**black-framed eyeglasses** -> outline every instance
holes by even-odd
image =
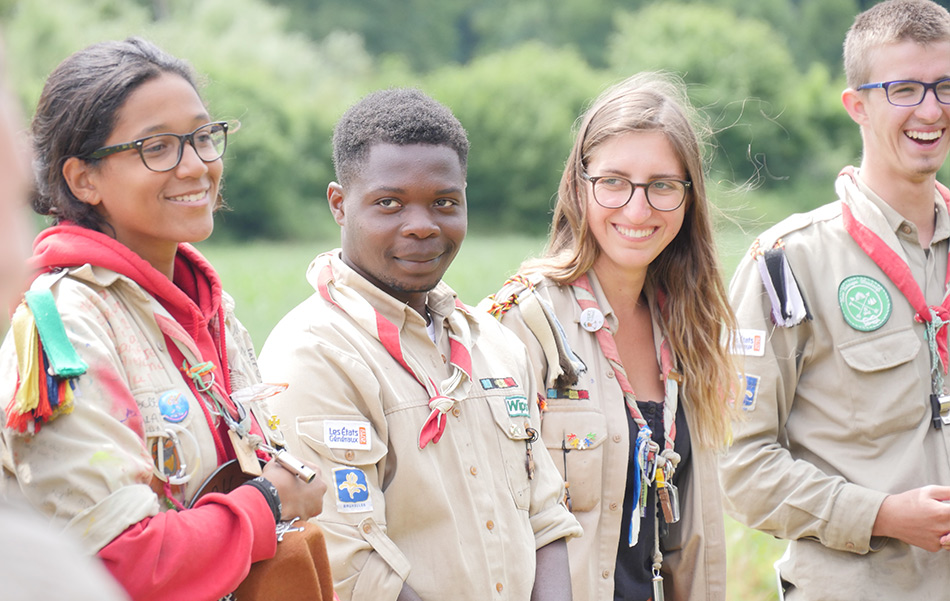
[[[950,77],[934,82],[928,83],[912,80],[899,80],[884,82],[864,84],[857,87],[857,90],[884,89],[888,102],[894,106],[905,107],[917,106],[922,103],[928,90],[933,90],[936,99],[943,104],[950,104]]]
[[[685,200],[687,191],[691,185],[690,181],[674,179],[657,179],[644,183],[635,183],[625,178],[617,176],[590,176],[586,172],[582,172],[581,176],[592,184],[594,200],[604,208],[621,208],[629,202],[638,186],[644,188],[647,202],[649,206],[658,211],[673,211],[679,208]]]
[[[146,168],[156,172],[165,172],[175,169],[181,161],[185,142],[191,144],[197,155],[203,162],[210,163],[222,157],[227,145],[227,134],[230,126],[228,122],[221,121],[204,124],[188,134],[163,133],[148,136],[131,142],[100,148],[85,156],[84,159],[99,159],[128,150],[137,150]]]

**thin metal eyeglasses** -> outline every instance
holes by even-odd
[[[182,159],[185,141],[191,144],[197,155],[203,162],[210,163],[222,157],[227,145],[227,134],[230,126],[228,122],[221,121],[204,124],[188,134],[163,133],[149,136],[130,142],[100,148],[85,156],[84,159],[99,159],[128,150],[137,150],[146,168],[155,172],[165,172],[175,169]]]
[[[912,80],[899,80],[884,82],[863,84],[857,87],[858,90],[876,89],[880,88],[884,89],[888,102],[894,106],[905,107],[917,106],[923,102],[926,95],[927,90],[933,90],[936,100],[943,104],[950,104],[950,77],[934,82],[928,83]]]
[[[644,183],[635,183],[625,178],[617,176],[591,176],[582,171],[581,176],[592,184],[594,199],[601,207],[613,209],[625,206],[630,201],[637,187],[644,188],[646,199],[650,207],[658,211],[673,211],[679,208],[685,201],[687,190],[691,185],[690,181],[674,179],[657,179]]]

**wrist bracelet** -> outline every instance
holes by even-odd
[[[271,482],[262,476],[258,476],[244,483],[243,485],[249,485],[259,490],[266,500],[274,516],[275,524],[281,522],[282,512],[282,506],[277,489]]]

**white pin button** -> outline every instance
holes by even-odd
[[[599,309],[592,307],[582,310],[580,317],[580,322],[584,330],[591,332],[595,332],[599,330],[603,327],[605,320],[603,313]]]

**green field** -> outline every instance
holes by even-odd
[[[238,315],[250,332],[257,348],[261,347],[269,331],[285,313],[313,292],[304,276],[307,267],[315,255],[338,245],[338,240],[317,240],[312,243],[281,243],[265,242],[219,245],[209,242],[199,246],[219,272],[225,287],[236,299]],[[515,271],[522,260],[541,251],[545,240],[536,238],[469,235],[445,279],[467,304],[475,304],[485,296],[494,292],[504,280]],[[726,531],[728,550],[728,600],[733,601],[777,600],[773,564],[782,554],[785,543],[747,528],[727,518]],[[717,233],[726,274],[731,274],[752,237],[731,227]]]

